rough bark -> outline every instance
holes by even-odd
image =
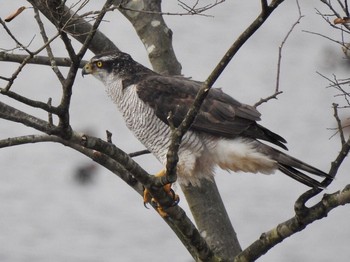
[[[228,261],[232,261],[235,256],[242,251],[236,234],[227,213],[215,182],[204,180],[201,187],[195,188],[187,186],[183,186],[181,187],[186,197],[186,199],[193,215],[197,226],[203,238],[204,237],[208,244],[219,257],[224,258]]]
[[[175,55],[172,44],[172,36],[173,34],[166,24],[161,13],[161,1],[146,1],[142,0],[132,1],[126,1],[116,0],[114,3],[125,17],[129,20],[135,29],[140,39],[144,45],[153,68],[157,72],[170,75],[181,75],[181,65],[178,61]],[[151,13],[147,12],[151,10]]]
[[[81,43],[84,43],[92,29],[92,25],[76,14],[66,6],[62,5],[62,1],[32,0],[26,0],[41,11],[41,13],[44,14],[49,21],[61,30],[73,36],[77,40]],[[116,45],[107,37],[103,33],[98,30],[96,30],[94,37],[89,45],[89,49],[94,53],[100,53],[110,51],[117,51],[118,49]],[[62,29],[62,24],[64,26]]]

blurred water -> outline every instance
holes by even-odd
[[[119,179],[102,168],[97,169],[96,182],[83,186],[75,182],[73,178],[76,168],[91,161],[61,145],[47,144],[35,144],[0,150],[0,261],[164,261],[164,255],[167,261],[191,261],[190,256],[171,231],[153,211],[143,208],[141,197],[137,195]],[[336,138],[328,139],[333,134],[327,128],[336,126],[332,116],[331,103],[336,100],[333,90],[325,89],[327,82],[314,72],[319,71],[326,74],[336,72],[339,77],[347,77],[347,72],[339,66],[343,64],[341,51],[338,46],[322,38],[301,32],[302,29],[320,32],[335,37],[339,37],[315,12],[314,6],[322,10],[322,6],[316,1],[304,1],[301,8],[305,16],[291,36],[284,49],[281,79],[281,88],[284,92],[277,101],[271,101],[259,108],[263,115],[263,125],[285,137],[289,142],[290,153],[326,171],[339,150],[339,142]],[[242,174],[229,174],[218,170],[217,181],[233,224],[243,247],[248,245],[266,231],[292,216],[294,200],[307,188],[278,173],[273,176]],[[174,47],[183,67],[183,73],[198,80],[205,79],[232,42],[257,14],[260,1],[228,1],[210,12],[214,17],[166,16],[166,21],[174,33]],[[294,1],[286,1],[261,29],[243,48],[217,82],[216,86],[223,87],[225,91],[241,101],[252,104],[261,98],[270,95],[274,90],[278,47],[292,24],[296,21],[298,14]],[[302,232],[286,240],[262,257],[259,261],[347,261],[350,254],[349,247],[350,234],[349,219],[350,211],[348,207],[342,207],[330,213],[329,217],[312,225]],[[114,143],[127,152],[132,152],[143,148],[125,127],[114,106],[105,95],[101,84],[93,79],[78,76],[73,94],[71,113],[73,128],[79,131],[89,131],[103,138],[107,129],[112,132]],[[56,104],[60,93],[60,87],[50,69],[37,66],[25,67],[13,88],[17,92],[45,102],[50,96]],[[122,16],[115,12],[109,14],[101,28],[119,47],[144,64],[149,65],[145,51],[132,28]],[[25,44],[36,34],[32,47],[40,46],[39,35],[30,10],[26,10],[19,18],[7,25]],[[0,120],[0,138],[33,133],[32,129]],[[331,193],[349,183],[349,163],[345,163],[333,185],[326,192]],[[152,156],[143,156],[136,160],[150,172],[156,172],[161,167]],[[4,17],[23,3],[19,1],[10,1],[0,11],[0,16]],[[10,75],[18,65],[0,62],[0,75]],[[10,48],[15,45],[1,29],[0,47]],[[58,39],[54,44],[56,55],[67,56],[62,45]],[[164,11],[179,10],[175,2],[164,1]],[[47,115],[37,110],[30,111],[45,119]],[[183,196],[180,205],[189,213]],[[91,1],[92,6],[102,4],[97,1]],[[50,26],[49,31],[52,36],[55,30]],[[20,108],[28,110],[26,106],[15,104]],[[10,101],[2,96],[1,101]],[[90,52],[85,59],[92,57]]]

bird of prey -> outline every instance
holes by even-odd
[[[219,89],[211,88],[188,132],[184,135],[178,152],[179,160],[177,166],[178,183],[188,185],[199,186],[202,179],[213,179],[213,167],[217,166],[226,170],[256,173],[271,174],[278,170],[298,181],[310,187],[322,187],[322,183],[310,177],[306,173],[322,177],[328,177],[326,173],[278,150],[273,147],[262,142],[263,140],[287,150],[285,139],[257,123],[260,119],[260,113],[253,107],[239,102]],[[128,127],[143,144],[164,166],[167,160],[166,156],[171,139],[172,130],[168,120],[169,112],[172,116],[171,125],[179,126],[191,106],[202,83],[182,77],[161,75],[145,67],[132,59],[130,55],[122,52],[113,52],[95,56],[83,68],[82,75],[91,74],[104,83],[107,93],[116,105],[122,114]]]

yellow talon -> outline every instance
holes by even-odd
[[[161,217],[167,217],[168,215],[163,209],[160,205],[158,201],[154,198],[151,195],[148,189],[146,188],[143,193],[143,199],[145,208],[148,202],[149,203],[155,203],[157,207],[156,208]],[[174,205],[176,205],[179,201],[179,196],[176,194],[174,192],[171,187],[171,184],[167,184],[163,186],[164,191],[174,200]],[[165,169],[163,169],[155,175],[157,177],[164,176],[166,172]]]

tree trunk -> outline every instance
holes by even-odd
[[[181,186],[182,190],[184,193],[198,228],[201,234],[206,240],[208,244],[213,250],[215,254],[226,261],[232,261],[237,254],[241,252],[241,248],[235,232],[233,228],[223,203],[215,182],[211,182],[204,179],[201,183],[201,187]]]

